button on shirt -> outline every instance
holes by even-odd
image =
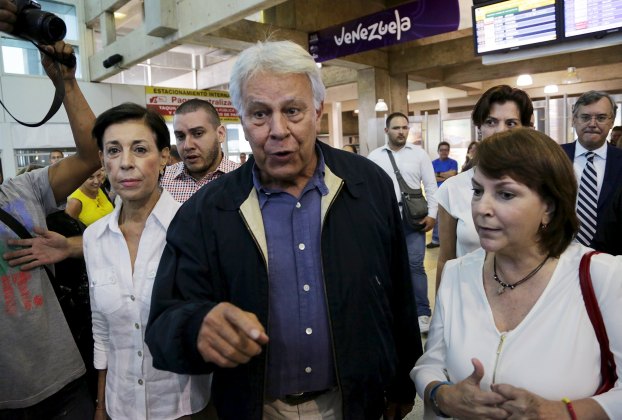
[[[324,160],[317,146],[318,167],[298,199],[285,192],[264,188],[260,184],[256,167],[253,172],[253,181],[258,192],[268,248],[269,300],[270,310],[268,332],[270,339],[268,352],[267,395],[275,398],[290,394],[328,389],[336,385],[327,305],[325,297],[320,243],[321,229],[321,197],[329,193],[324,181]]]
[[[180,206],[165,190],[160,198],[146,222],[141,238],[133,273],[128,248],[118,224],[119,214],[122,206],[117,206],[112,213],[89,226],[84,234],[84,252],[89,278],[89,288],[91,301],[94,343],[94,365],[96,369],[108,369],[106,381],[106,409],[112,419],[169,419],[178,418],[201,410],[209,400],[210,375],[188,376],[157,370],[152,366],[152,357],[144,341],[144,332],[148,319],[153,284],[160,258],[166,243],[166,229]]]
[[[240,164],[229,160],[224,157],[215,171],[207,174],[197,182],[188,172],[183,162],[179,162],[173,165],[167,166],[165,172],[160,181],[160,185],[170,193],[175,200],[181,203],[186,201],[197,191],[203,186],[221,176],[238,168]]]

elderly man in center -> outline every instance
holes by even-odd
[[[316,139],[326,93],[317,66],[306,50],[289,41],[259,43],[241,53],[233,69],[230,90],[253,154],[245,165],[205,186],[186,202],[169,227],[166,246],[156,278],[146,341],[152,352],[156,368],[192,374],[214,372],[212,395],[220,419],[296,418],[377,419],[384,413],[386,397],[389,408],[403,415],[411,409],[415,392],[407,373],[422,353],[404,236],[391,180],[381,168],[364,158],[332,148]]]

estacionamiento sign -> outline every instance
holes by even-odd
[[[153,109],[163,116],[168,121],[172,121],[173,116],[178,106],[190,99],[196,98],[205,100],[209,102],[214,106],[218,113],[222,123],[240,123],[239,117],[231,102],[229,93],[227,91],[205,90],[196,90],[180,88],[152,87],[145,87],[147,108]]]

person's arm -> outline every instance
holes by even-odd
[[[152,354],[154,368],[182,374],[199,374],[211,372],[216,366],[231,367],[247,362],[261,352],[261,346],[268,341],[264,328],[253,313],[244,311],[230,303],[218,301],[219,290],[212,280],[214,273],[207,258],[210,253],[203,238],[210,236],[202,233],[203,227],[197,214],[197,204],[182,206],[170,225],[167,234],[167,243],[160,261],[154,284],[149,319],[145,334],[145,340]]]
[[[96,410],[95,413],[94,420],[106,420],[107,418],[105,399],[105,389],[106,383],[107,369],[98,370],[97,398]]]
[[[446,262],[449,260],[457,258],[456,257],[457,225],[457,220],[446,211],[442,205],[438,205],[439,239],[440,244],[439,253],[437,261],[436,278],[436,290],[437,292],[440,285],[442,273]]]
[[[82,203],[80,200],[73,198],[69,198],[65,209],[65,213],[77,220],[79,220],[79,216],[82,210]]]
[[[20,270],[25,271],[44,265],[53,264],[68,258],[78,258],[82,257],[82,236],[79,236],[67,238],[58,233],[41,228],[35,227],[34,232],[39,236],[29,239],[10,239],[6,242],[11,246],[19,246],[24,248],[17,250],[4,253],[3,258],[8,262],[10,266],[20,266]]]
[[[440,181],[443,181],[457,174],[457,170],[454,170],[452,169],[450,170],[438,173],[437,179],[441,177]]]
[[[59,161],[57,164],[50,166],[48,170],[50,186],[58,203],[64,202],[69,195],[74,191],[101,165],[97,145],[91,134],[94,124],[95,116],[78,85],[75,76],[75,67],[70,69],[60,63],[61,75],[64,81],[65,95],[63,102],[70,124],[76,146],[76,153]],[[73,52],[73,47],[60,41],[53,46],[45,46],[47,50],[62,56],[70,56]],[[42,59],[42,63],[49,77],[54,78],[58,70],[57,65],[45,54]]]

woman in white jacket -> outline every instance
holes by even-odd
[[[545,418],[622,419],[622,386],[619,381],[609,392],[594,396],[601,383],[600,347],[584,303],[579,282],[579,264],[582,256],[591,249],[571,242],[578,228],[575,207],[577,188],[572,165],[558,144],[543,134],[531,129],[519,128],[487,138],[478,146],[478,163],[473,178],[472,216],[483,248],[446,263],[425,351],[411,373],[419,394],[426,402],[426,414],[465,419]],[[618,377],[622,376],[622,258],[601,254],[592,258],[591,274],[595,292],[615,359]]]
[[[138,105],[127,103],[110,109],[99,116],[95,123],[93,134],[97,141],[103,165],[111,183],[121,200],[113,212],[88,227],[84,234],[84,254],[88,269],[95,346],[94,363],[99,372],[98,403],[95,419],[140,419],[161,420],[176,419],[199,412],[206,406],[209,399],[209,375],[189,376],[153,369],[151,355],[144,341],[144,330],[148,320],[153,282],[166,241],[166,231],[180,205],[159,184],[160,168],[166,163],[171,137],[161,116]]]

